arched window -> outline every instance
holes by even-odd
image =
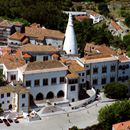
[[[57,98],[59,98],[64,97],[64,93],[61,89],[57,94]]]
[[[53,92],[48,92],[47,96],[46,97],[47,99],[51,99],[55,97],[54,96]]]
[[[44,98],[43,94],[42,93],[38,93],[36,97],[36,100],[43,100]]]
[[[9,108],[10,111],[12,108],[12,104],[10,104],[8,108]]]

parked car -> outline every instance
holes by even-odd
[[[13,120],[9,118],[8,120],[7,118],[8,122],[12,123],[13,121]]]
[[[3,123],[3,121],[4,120],[0,119],[0,123]]]
[[[7,119],[3,119],[3,122],[7,125],[5,126],[10,126],[9,121],[8,123]]]

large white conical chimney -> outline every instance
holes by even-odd
[[[78,54],[77,45],[76,37],[75,34],[73,24],[72,14],[70,12],[69,17],[69,18],[66,30],[65,34],[65,38],[63,48],[63,50],[65,50],[67,54]]]

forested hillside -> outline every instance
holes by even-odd
[[[63,19],[64,15],[62,14],[62,10],[69,10],[69,7],[73,6],[71,0],[36,0],[0,0],[0,16],[5,16],[12,19],[18,18],[22,18],[27,20],[28,21],[32,23],[35,22],[40,23],[42,25],[46,26],[47,28],[58,29],[60,28],[62,31],[62,26],[61,26]]]

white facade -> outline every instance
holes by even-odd
[[[93,21],[93,25],[94,24],[98,23],[103,20],[103,16],[102,16],[98,14],[94,15],[90,14],[90,19],[94,20]]]
[[[63,91],[64,93],[64,98],[67,99],[67,84],[64,82],[60,82],[60,77],[63,77],[64,78],[67,73],[66,68],[65,70],[57,71],[59,70],[54,71],[42,72],[42,71],[38,73],[31,74],[30,72],[30,74],[26,74],[26,71],[24,74],[24,85],[28,87],[29,87],[30,92],[33,96],[35,100],[37,96],[40,92],[43,96],[43,99],[46,99],[47,98],[47,94],[50,92],[54,93],[53,94],[53,98],[56,97],[57,99],[57,95],[59,91]],[[43,82],[44,78],[45,79],[49,80],[47,81],[47,85],[44,85]],[[56,83],[52,83],[52,78],[56,78]],[[35,80],[39,80],[39,85],[35,85]],[[27,86],[27,85],[26,81],[27,82],[29,81],[31,82],[31,86]]]

